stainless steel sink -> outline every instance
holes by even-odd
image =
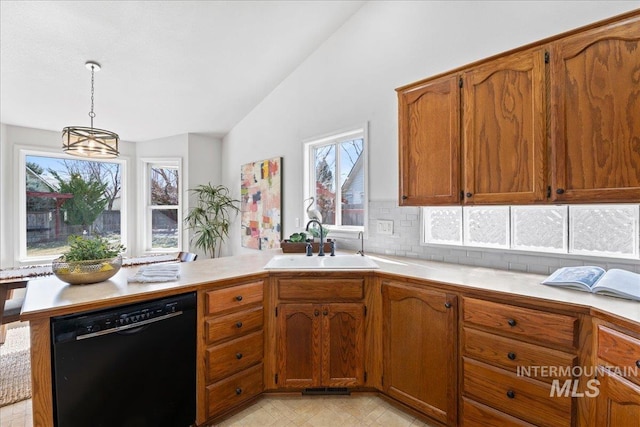
[[[292,270],[303,269],[308,270],[319,269],[326,270],[337,269],[342,270],[365,269],[376,269],[380,267],[369,258],[365,256],[355,255],[341,255],[320,257],[316,255],[312,256],[298,255],[276,255],[264,267],[264,269],[271,270]]]

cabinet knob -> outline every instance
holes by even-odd
[[[236,388],[235,392],[236,394],[237,395],[243,394],[242,393],[242,389],[240,388]]]
[[[452,304],[449,302],[447,302],[444,304],[445,308],[451,308]]]
[[[560,195],[565,193],[565,189],[561,188],[557,188],[559,189],[556,189],[556,193]]]
[[[324,317],[325,316],[328,315],[328,310],[325,309],[323,312]]]
[[[240,360],[243,356],[243,354],[241,353],[237,353],[236,355],[236,359]]]
[[[239,295],[234,298],[238,301],[242,301],[243,299],[244,298],[240,295]]]
[[[512,327],[513,327],[517,324],[516,320],[512,319],[508,319],[507,323]]]
[[[243,325],[244,324],[240,321],[239,320],[236,324],[237,329],[238,328],[241,328]]]
[[[515,392],[512,390],[508,390],[506,394],[508,398],[512,399],[515,398]]]
[[[319,310],[316,309],[314,312],[314,316],[317,316],[315,317],[319,316],[320,312],[319,314]]]
[[[402,197],[403,201],[404,200],[408,199],[408,196],[404,195]]]
[[[640,368],[640,359],[635,362],[635,363],[638,368]]]
[[[507,355],[508,359],[513,360],[517,359],[516,358],[516,354],[513,352],[509,352]]]
[[[474,195],[470,192],[467,192],[466,195],[467,198],[470,198]]]

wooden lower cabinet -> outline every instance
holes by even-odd
[[[572,426],[572,396],[551,396],[551,385],[534,379],[519,377],[515,374],[474,360],[465,358],[463,363],[464,375],[464,395],[476,401],[492,407],[502,412],[539,426],[551,427]]]
[[[288,303],[278,305],[277,324],[278,386],[284,388],[345,387],[356,387],[364,384],[364,321],[365,309],[363,303],[330,303],[322,304],[300,303]]]
[[[573,367],[579,364],[578,352],[580,321],[579,316],[551,312],[544,309],[524,307],[476,298],[462,297],[461,329],[462,425],[532,425],[550,427],[572,426],[576,424],[577,403],[573,393],[573,384],[579,384],[582,390],[584,383],[571,375]]]
[[[599,427],[634,427],[640,425],[640,330],[635,337],[614,329],[612,325],[605,325],[599,324],[597,328],[597,346],[598,378],[599,384],[596,402],[596,416],[595,425]]]
[[[384,393],[436,420],[446,425],[455,425],[457,417],[457,374],[457,345],[456,296],[422,286],[411,286],[401,282],[386,280],[382,282],[383,366],[383,389]]]
[[[251,368],[212,384],[206,387],[206,394],[207,410],[208,414],[216,414],[223,413],[241,404],[247,400],[259,394],[263,391],[263,376],[262,363]]]
[[[263,369],[264,349],[264,311],[263,302],[264,282],[260,280],[239,282],[200,291],[200,310],[202,310],[202,320],[199,325],[198,394],[197,425],[206,425],[213,420],[229,413],[246,402],[262,393],[264,389]]]
[[[602,367],[599,367],[599,393],[596,399],[596,418],[595,425],[599,427],[637,427],[640,423],[640,387],[618,375],[609,372]]]
[[[496,410],[490,407],[466,398],[462,398],[462,425],[465,427],[503,427],[508,426],[531,427],[535,427],[534,425]]]

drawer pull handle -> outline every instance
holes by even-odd
[[[236,388],[235,392],[236,394],[237,395],[243,394],[242,393],[242,389],[240,388]]]
[[[452,304],[449,302],[447,302],[444,304],[445,308],[451,308]]]
[[[516,320],[512,319],[508,319],[507,323],[512,327],[513,327],[517,324]]]
[[[517,359],[516,358],[516,354],[513,352],[509,352],[507,355],[508,359],[513,360]]]
[[[243,299],[244,298],[240,295],[239,295],[234,298],[238,301],[242,301]]]
[[[324,316],[328,315],[328,310],[324,310],[323,313]]]
[[[241,353],[238,353],[237,352],[236,357],[239,361],[243,356],[243,354]]]
[[[635,363],[638,368],[640,368],[640,359],[638,359]]]
[[[314,316],[317,316],[315,317],[319,316],[320,312],[319,314],[319,310],[316,309],[314,312]]]
[[[511,390],[508,390],[506,394],[508,398],[512,399],[515,398],[515,392]]]
[[[239,320],[236,324],[237,329],[238,328],[241,328],[243,325],[244,324],[240,321]]]

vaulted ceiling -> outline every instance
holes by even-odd
[[[1,0],[0,5],[0,123],[59,131],[66,126],[89,126],[91,73],[83,65],[90,60],[99,62],[103,69],[95,74],[95,127],[117,132],[124,141],[144,141],[188,132],[222,136],[244,117],[302,62],[352,16],[365,2],[361,1],[16,1]]]

